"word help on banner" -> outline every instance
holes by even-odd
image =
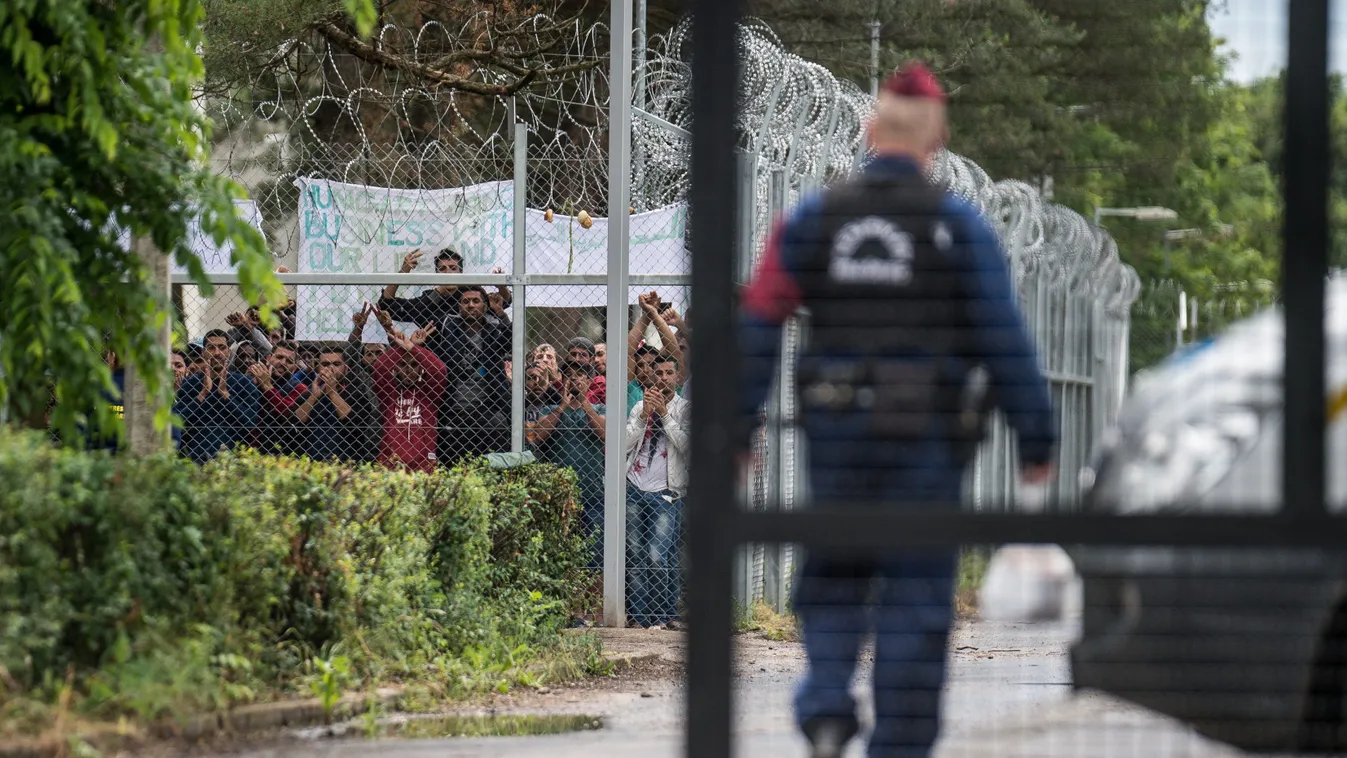
[[[414,271],[433,273],[435,252],[448,246],[463,255],[465,272],[487,273],[497,268],[513,274],[513,182],[498,182],[438,190],[399,190],[300,177],[300,272],[367,273],[398,271],[406,254],[419,248],[423,255]],[[607,218],[594,218],[590,228],[584,228],[576,217],[555,215],[549,223],[543,211],[526,210],[527,274],[604,274],[607,270]],[[687,207],[678,205],[631,216],[630,273],[685,274],[689,268],[684,242]],[[351,316],[366,302],[377,303],[382,286],[304,285],[297,290],[297,338],[301,340],[344,340],[351,331]],[[605,307],[605,286],[530,286],[527,299],[529,307]],[[662,288],[664,298],[683,311],[686,295],[682,288]],[[370,318],[363,335],[366,341],[387,341],[382,328]],[[410,286],[399,288],[399,297],[413,297],[428,287]],[[633,304],[641,290],[650,288],[631,287],[628,301]]]

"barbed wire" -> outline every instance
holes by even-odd
[[[446,202],[443,190],[512,178],[512,123],[524,123],[529,133],[528,205],[541,208],[570,205],[596,213],[606,211],[606,83],[604,29],[536,13],[505,29],[491,14],[482,11],[453,29],[435,20],[413,29],[387,24],[376,35],[372,48],[405,66],[375,64],[324,36],[312,34],[283,43],[267,65],[249,73],[247,84],[224,95],[204,98],[203,106],[216,124],[214,160],[217,170],[241,182],[262,210],[263,225],[277,258],[298,249],[298,177],[321,179],[394,189],[435,191],[435,208],[420,209],[452,219],[468,206]],[[534,68],[566,74],[532,79],[530,86],[509,96],[478,93],[426,76],[459,57],[497,46],[494,36],[506,36],[533,53]],[[468,65],[459,78],[477,87],[507,87],[516,73],[486,65]]]
[[[787,52],[772,30],[757,20],[739,26],[738,40],[743,80],[740,89],[738,129],[741,147],[757,161],[755,242],[760,248],[770,223],[772,173],[781,170],[788,182],[786,208],[797,202],[803,194],[850,175],[863,159],[864,124],[874,110],[873,98],[850,82],[839,80],[823,67]],[[1032,276],[1101,301],[1112,315],[1123,315],[1140,292],[1141,282],[1135,271],[1120,260],[1113,238],[1068,208],[1044,200],[1033,186],[1014,180],[995,181],[976,163],[946,150],[935,160],[931,177],[985,213],[1011,251],[1016,278],[1021,284]],[[685,18],[653,50],[642,79],[650,112],[681,129],[690,130],[690,18]],[[633,141],[645,149],[646,164],[637,170],[665,179],[645,189],[661,194],[644,200],[668,201],[685,196],[689,188],[685,170],[691,147],[686,137],[637,120]]]
[[[248,86],[204,104],[217,125],[216,166],[242,183],[261,207],[264,227],[279,255],[298,247],[297,178],[308,177],[397,189],[440,190],[512,178],[511,120],[527,125],[529,136],[527,205],[534,208],[607,215],[607,70],[601,63],[608,29],[538,14],[501,33],[525,39],[536,29],[565,36],[541,55],[550,69],[572,71],[567,77],[542,81],[509,97],[466,92],[399,69],[372,65],[320,36],[297,39],[283,45],[273,66],[257,72]],[[738,27],[738,43],[743,75],[736,128],[741,149],[753,162],[753,244],[760,251],[775,212],[795,205],[806,194],[850,175],[864,158],[864,125],[874,108],[871,96],[819,66],[787,51],[768,25],[751,19]],[[1073,211],[1043,199],[1035,187],[1016,180],[995,181],[970,159],[945,151],[935,160],[931,176],[986,214],[1011,251],[1017,281],[1033,276],[1099,299],[1114,314],[1125,312],[1140,292],[1140,279],[1119,258],[1114,240]],[[635,107],[664,123],[638,115],[633,124],[632,206],[639,213],[686,200],[690,185],[691,73],[690,16],[662,37],[653,37],[635,73]],[[493,26],[475,15],[457,30],[431,20],[415,30],[387,24],[377,35],[378,46],[417,64],[446,59],[474,44]],[[512,73],[479,65],[467,76],[482,85],[507,85]],[[450,205],[428,210],[452,216],[463,211]],[[542,49],[546,42],[539,31],[529,42]],[[773,180],[785,185],[774,199]]]

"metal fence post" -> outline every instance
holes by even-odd
[[[732,185],[738,86],[741,79],[736,25],[742,4],[735,0],[696,0],[691,7],[695,20],[692,26],[692,110],[694,118],[691,158],[692,306],[700,322],[713,326],[692,333],[692,350],[701,366],[716,366],[714,380],[696,390],[696,401],[691,404],[691,464],[686,512],[687,536],[687,676],[684,733],[685,754],[699,758],[728,758],[733,752],[731,735],[734,710],[729,674],[732,669],[732,560],[738,537],[734,527],[743,517],[734,497],[735,393],[739,385],[738,336],[732,327],[735,238],[725,233],[736,221],[737,191]],[[614,27],[613,39],[625,36]]]
[[[791,343],[788,328],[782,330],[778,373],[769,402],[765,446],[768,457],[768,475],[766,499],[766,509],[774,511],[784,509],[785,478],[787,471],[784,461],[784,449],[785,435],[783,431],[787,388],[789,382],[787,356]],[[764,600],[778,613],[784,612],[785,600],[784,586],[786,582],[783,573],[785,568],[782,560],[783,544],[774,542],[765,544],[764,555]]]
[[[739,261],[737,276],[739,282],[746,283],[751,277],[754,262],[755,234],[757,155],[744,151],[736,152],[739,184]]]
[[[768,510],[785,509],[786,476],[794,474],[786,465],[787,436],[784,429],[786,410],[786,396],[789,381],[788,370],[789,352],[796,346],[791,338],[792,328],[789,323],[782,333],[777,381],[769,404],[766,452],[768,456],[766,506]],[[764,544],[763,592],[764,601],[779,613],[785,612],[786,603],[787,567],[784,557],[786,546],[773,542]],[[787,187],[785,169],[775,166],[770,173],[768,192],[768,227],[776,223],[780,215],[785,212]]]
[[[741,150],[735,152],[738,193],[738,230],[736,282],[745,283],[751,278],[755,237],[754,233],[757,159],[756,154]],[[750,542],[735,547],[735,593],[742,609],[747,609],[753,601],[755,592],[754,547]],[[752,503],[751,488],[745,502]]]
[[[511,423],[512,437],[511,448],[513,452],[523,452],[525,444],[524,424],[525,398],[524,392],[525,356],[527,332],[527,288],[521,281],[513,287],[512,355],[512,375],[511,382],[512,404]],[[517,122],[514,126],[513,207],[513,275],[522,279],[526,272],[527,210],[527,153],[528,133],[527,124]]]
[[[1308,521],[1327,517],[1325,500],[1326,486],[1325,445],[1326,412],[1325,298],[1329,237],[1329,190],[1333,157],[1330,127],[1329,62],[1329,37],[1330,5],[1328,0],[1303,0],[1286,4],[1288,51],[1285,79],[1283,182],[1283,249],[1281,279],[1284,314],[1282,493],[1282,511]]]
[[[632,9],[630,0],[615,0],[611,3],[608,200],[607,377],[605,439],[604,578],[604,624],[620,628],[626,621],[625,594],[626,495],[625,478],[625,440],[627,368],[628,247],[631,122]]]

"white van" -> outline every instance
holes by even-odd
[[[1243,748],[1258,750],[1347,750],[1347,547],[1342,554],[1319,550],[1124,547],[1068,548],[1084,584],[1082,640],[1071,651],[1075,687],[1104,690],[1192,724],[1200,732]],[[1190,347],[1137,378],[1133,394],[1126,400],[1116,427],[1100,441],[1091,466],[1082,473],[1085,512],[1116,514],[1268,513],[1279,507],[1282,404],[1283,319],[1280,310],[1269,310],[1233,325],[1221,337]],[[1326,327],[1328,406],[1327,472],[1330,507],[1336,514],[1347,510],[1347,278],[1333,278],[1328,285]]]

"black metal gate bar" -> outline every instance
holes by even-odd
[[[702,758],[729,758],[731,751],[732,556],[735,545],[728,524],[737,506],[734,496],[733,434],[740,411],[737,338],[732,327],[736,293],[732,283],[737,235],[726,232],[735,228],[739,188],[735,177],[736,111],[740,78],[736,39],[740,0],[693,0],[693,36],[692,106],[695,114],[692,137],[690,215],[692,262],[692,309],[699,327],[693,331],[691,349],[709,382],[698,383],[692,408],[690,484],[686,498],[688,643],[685,754]]]
[[[731,753],[731,557],[735,546],[746,541],[779,541],[873,549],[908,545],[1040,542],[1075,544],[1342,547],[1347,530],[1342,520],[1328,517],[1325,500],[1324,281],[1328,238],[1327,199],[1329,172],[1327,60],[1328,0],[1289,0],[1282,289],[1286,328],[1283,516],[1133,517],[1126,516],[971,514],[943,511],[824,512],[821,504],[810,512],[737,513],[730,442],[739,396],[737,338],[731,329],[733,238],[716,231],[732,228],[737,198],[733,178],[734,109],[739,79],[734,37],[740,0],[694,0],[692,208],[693,306],[703,327],[691,338],[701,365],[717,369],[700,388],[692,409],[693,449],[688,498],[688,674],[685,755],[698,758],[728,758]]]
[[[1328,237],[1328,184],[1330,176],[1328,55],[1329,0],[1288,0],[1288,56],[1286,73],[1282,292],[1285,318],[1283,483],[1283,509],[1309,521],[1325,515],[1325,393],[1324,311]]]
[[[854,548],[858,551],[902,547],[941,547],[963,544],[1037,543],[1071,545],[1319,548],[1341,550],[1347,546],[1347,518],[1335,517],[1310,521],[1290,515],[1244,516],[1236,515],[1122,516],[1098,514],[1032,514],[959,512],[957,505],[920,510],[896,509],[876,504],[839,511],[835,505],[819,503],[804,511],[736,513],[734,520],[734,536],[737,542],[789,542],[817,548]]]

